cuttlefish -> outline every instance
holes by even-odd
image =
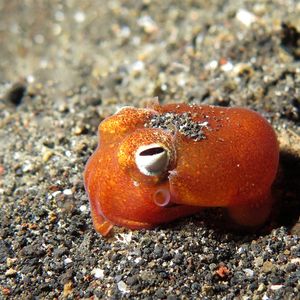
[[[180,104],[161,105],[157,104],[149,108],[125,107],[100,123],[98,133],[99,141],[97,149],[88,160],[84,174],[85,187],[89,198],[92,218],[95,229],[105,237],[114,225],[135,229],[151,228],[197,212],[206,207],[221,207],[226,209],[231,219],[240,226],[255,227],[264,224],[270,213],[273,201],[271,187],[277,173],[279,154],[279,148],[275,132],[266,119],[256,112],[243,108],[228,108],[212,106]]]

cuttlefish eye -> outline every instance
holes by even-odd
[[[133,179],[133,181],[147,183],[148,186],[154,185],[165,180],[168,174],[168,171],[173,170],[176,166],[176,151],[174,143],[173,136],[167,132],[166,132],[161,129],[144,128],[135,131],[131,134],[126,136],[118,148],[118,163],[121,169]]]
[[[160,144],[156,144],[143,145],[138,148],[135,154],[135,162],[138,168],[141,173],[147,176],[159,176],[167,170],[169,163],[170,159],[170,155],[168,150]]]

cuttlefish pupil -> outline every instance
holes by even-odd
[[[145,150],[139,153],[140,156],[150,156],[162,153],[166,150],[165,149],[161,147],[152,147],[150,148]]]

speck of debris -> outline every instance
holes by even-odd
[[[198,141],[206,139],[206,136],[203,129],[207,129],[209,125],[208,121],[201,122],[193,121],[191,113],[187,112],[180,114],[169,112],[166,113],[153,115],[149,122],[145,124],[145,127],[150,128],[158,128],[170,131],[174,134],[174,133],[178,132],[187,137],[195,141]]]

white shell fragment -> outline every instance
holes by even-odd
[[[99,268],[94,268],[91,273],[92,274],[93,274],[95,278],[99,279],[103,279],[104,277],[104,270]]]
[[[135,155],[135,161],[137,166],[141,173],[148,176],[156,176],[161,174],[166,171],[169,163],[169,154],[167,150],[162,145],[158,144],[151,144],[147,145],[144,145],[138,148]]]
[[[127,284],[123,281],[122,280],[118,282],[117,285],[117,286],[121,293],[129,293],[130,291],[127,286]]]
[[[257,21],[257,17],[252,13],[249,11],[245,9],[242,8],[238,10],[236,16],[237,20],[239,21],[247,27],[251,26],[251,24]]]

